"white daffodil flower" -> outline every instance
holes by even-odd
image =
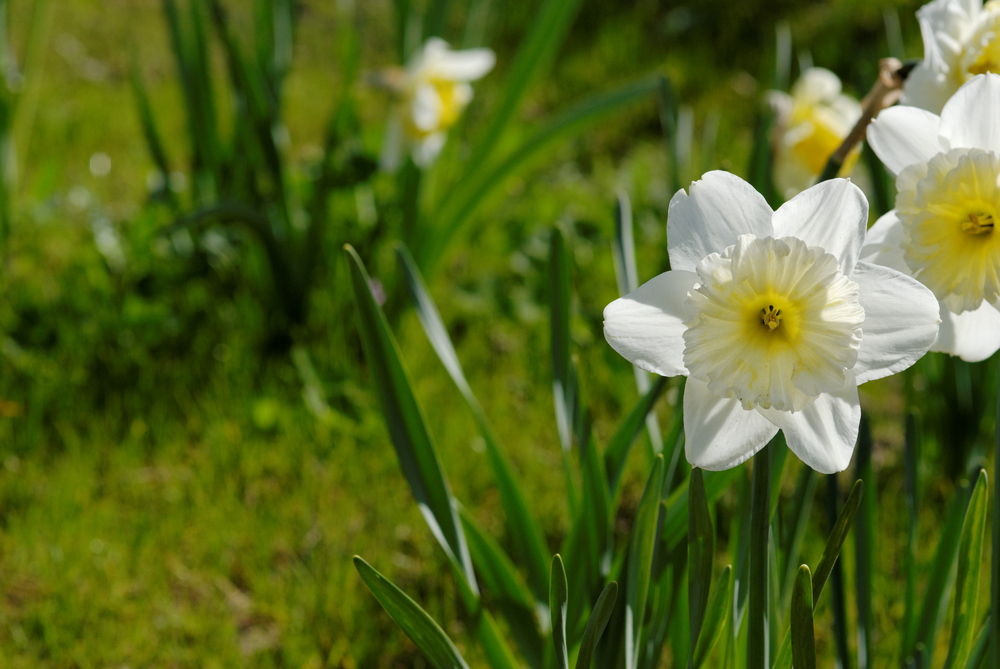
[[[896,208],[879,219],[870,231],[862,253],[863,259],[911,274],[929,288],[940,301],[941,329],[932,350],[950,353],[970,362],[984,360],[1000,348],[1000,232],[994,228],[1000,217],[1000,74],[977,75],[950,99],[939,116],[918,108],[901,106],[882,111],[868,130],[868,139],[875,153],[897,178]]]
[[[904,85],[902,104],[919,107],[940,114],[947,100],[964,84],[976,75],[989,72],[1000,73],[1000,0],[992,0],[984,5],[982,0],[934,0],[917,11],[917,16],[921,29],[925,54],[923,61],[910,73]]]
[[[768,100],[777,113],[776,135],[774,141],[775,154],[774,181],[779,191],[787,199],[811,186],[821,173],[831,155],[837,150],[861,116],[862,110],[858,101],[842,92],[841,82],[833,72],[822,68],[811,68],[803,72],[793,87],[791,95],[778,91],[770,91]],[[850,174],[860,153],[860,147],[851,152],[840,172],[841,177]]]
[[[422,168],[428,167],[434,162],[444,145],[448,131],[459,119],[463,110],[473,98],[473,90],[469,83],[486,75],[495,65],[494,51],[486,48],[452,51],[444,40],[431,37],[420,52],[413,57],[405,69],[387,73],[383,81],[399,95],[399,102],[391,112],[384,140],[381,162],[383,169],[394,170],[399,167],[408,148],[415,164]]]
[[[671,199],[668,216],[668,251],[672,269],[605,307],[604,332],[612,347],[638,367],[665,376],[688,375],[683,401],[687,459],[695,466],[711,470],[731,468],[750,458],[781,429],[791,450],[813,469],[828,474],[848,467],[858,434],[860,413],[857,385],[907,369],[928,350],[938,331],[937,303],[930,291],[911,277],[887,267],[858,261],[868,219],[868,204],[862,192],[846,178],[827,181],[806,190],[774,211],[751,185],[727,172],[710,172]]]

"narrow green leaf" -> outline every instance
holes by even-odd
[[[782,608],[789,609],[792,590],[797,573],[796,564],[800,564],[801,548],[812,507],[819,478],[815,474],[814,470],[807,466],[802,466],[792,498],[791,503],[783,507],[791,512],[791,517],[784,525],[786,533],[782,543],[782,553],[785,559],[785,569],[782,581]]]
[[[612,239],[613,257],[619,294],[623,296],[638,288],[638,273],[635,255],[632,214],[629,198],[624,192],[619,192],[615,209],[615,234]],[[653,456],[663,451],[663,441],[658,422],[655,414],[646,414],[646,425]],[[638,390],[641,395],[647,394],[651,386],[649,373],[633,365],[635,381]]]
[[[673,548],[686,537],[688,529],[688,482],[684,481],[671,493],[666,501],[666,510],[661,535],[663,540],[668,548]],[[718,472],[704,472],[706,495],[709,503],[713,503],[741,475],[738,467]]]
[[[973,644],[972,649],[966,662],[964,669],[978,669],[986,666],[986,660],[989,653],[991,621],[992,617],[989,613],[986,620],[980,629]]]
[[[168,184],[169,177],[171,172],[168,159],[159,132],[157,128],[145,85],[142,81],[137,63],[133,61],[130,71],[130,81],[134,97],[138,108],[140,121],[150,156],[163,178],[162,194],[171,204],[176,205],[175,197]]]
[[[916,632],[916,588],[917,570],[916,565],[919,498],[918,464],[920,457],[920,424],[919,415],[912,411],[907,414],[906,421],[904,447],[905,497],[908,518],[907,541],[903,557],[904,562],[903,567],[905,576],[904,613],[900,636],[900,656],[905,658],[910,652]]]
[[[793,666],[797,669],[815,669],[816,665],[815,639],[813,619],[813,604],[812,579],[808,565],[800,565],[792,594],[790,614]]]
[[[812,588],[813,592],[814,608],[818,600],[838,558],[842,547],[860,504],[864,489],[864,484],[860,480],[855,483],[847,500],[837,516],[825,546],[819,563],[813,575]]]
[[[472,615],[472,623],[475,627],[476,637],[491,669],[522,669],[521,665],[516,659],[508,646],[492,616],[484,608],[480,608]]]
[[[530,615],[535,604],[531,593],[514,564],[495,539],[483,530],[464,506],[459,506],[459,513],[477,575],[484,587],[493,597],[514,603]]]
[[[464,533],[461,528],[450,491],[421,411],[412,392],[397,346],[382,312],[371,292],[368,275],[354,249],[347,245],[345,249],[350,259],[351,276],[362,343],[389,433],[404,474],[425,519],[455,568],[467,607],[474,612],[478,594],[475,577]]]
[[[769,443],[753,457],[753,483],[751,503],[751,519],[749,565],[748,636],[747,653],[747,669],[764,669],[770,665],[766,640],[767,631],[768,541],[770,522],[770,479],[771,473],[770,456],[771,446]]]
[[[681,176],[680,162],[677,149],[678,119],[678,105],[676,96],[669,80],[665,76],[659,83],[657,90],[661,128],[666,152],[669,170],[669,184],[671,195],[676,193],[683,188]]]
[[[610,528],[612,502],[606,474],[594,439],[590,437],[583,454],[583,509],[588,521],[588,533],[590,548],[591,576],[593,580],[604,580],[610,564],[611,526]]]
[[[855,531],[855,599],[857,610],[857,659],[859,669],[868,669],[875,650],[872,639],[874,624],[872,616],[872,577],[874,552],[875,504],[875,479],[871,460],[872,450],[872,435],[867,415],[862,414],[856,457],[856,475],[872,493],[862,498]]]
[[[645,421],[651,414],[656,402],[666,389],[668,377],[657,377],[655,382],[619,425],[606,447],[604,457],[605,466],[608,472],[608,481],[613,493],[617,493],[621,479],[631,448],[642,429]]]
[[[545,556],[547,551],[537,521],[531,512],[520,482],[493,428],[467,382],[459,360],[440,315],[407,249],[400,244],[396,246],[396,255],[419,320],[428,339],[445,368],[473,413],[485,442],[487,459],[500,495],[500,500],[507,520],[510,538],[527,572],[534,597],[540,602],[546,602],[548,595],[548,561]]]
[[[994,471],[994,485],[993,495],[991,573],[991,615],[989,623],[990,649],[990,666],[994,669],[1000,669],[1000,364],[998,364],[998,385],[995,420]]]
[[[512,120],[531,84],[547,70],[561,47],[582,0],[543,0],[527,33],[521,42],[510,66],[509,74],[503,84],[503,95],[498,105],[492,110],[491,121],[471,154],[469,165],[476,166],[488,162],[494,149]]]
[[[662,77],[658,75],[644,78],[612,90],[596,94],[555,115],[528,135],[521,144],[495,165],[483,163],[483,167],[477,169],[475,161],[470,162],[473,171],[463,180],[461,190],[449,196],[433,217],[439,226],[433,236],[428,236],[426,244],[417,249],[418,264],[426,270],[434,267],[453,238],[469,223],[471,215],[485,202],[486,198],[503,185],[507,179],[542,150],[575,132],[581,131],[620,109],[643,99],[656,91]]]
[[[696,648],[707,606],[711,584],[714,549],[714,532],[704,486],[702,470],[694,467],[691,473],[689,484],[688,583],[689,617],[691,648]]]
[[[468,669],[468,666],[455,646],[436,622],[417,604],[401,590],[389,581],[359,557],[355,555],[354,563],[362,579],[389,615],[403,630],[431,663],[439,669]]]
[[[957,487],[940,525],[940,536],[933,560],[927,573],[927,584],[914,635],[903,657],[912,654],[917,644],[922,643],[925,647],[932,648],[937,630],[943,620],[949,596],[954,583],[955,573],[954,569],[956,556],[959,548],[963,523],[971,497],[969,482],[964,481]]]
[[[594,606],[583,635],[575,667],[577,669],[590,669],[595,648],[613,612],[618,590],[618,584],[613,580],[605,587]]]
[[[958,552],[958,561],[955,588],[954,610],[948,656],[945,663],[945,669],[952,667],[964,667],[972,649],[976,632],[978,614],[980,576],[988,503],[988,490],[987,477],[984,470],[980,470],[963,523],[962,534]]]
[[[507,621],[513,637],[522,653],[532,666],[540,666],[544,655],[543,640],[535,618],[535,606],[532,594],[509,557],[495,540],[478,525],[466,508],[459,507],[460,516],[467,539],[472,560],[484,590],[492,595],[495,606]]]
[[[702,666],[722,636],[725,629],[729,627],[733,609],[732,567],[728,564],[723,570],[712,590],[695,648],[692,665],[696,669]]]
[[[640,654],[639,641],[641,636],[650,584],[653,556],[657,535],[656,531],[660,502],[664,464],[662,455],[658,455],[654,461],[653,468],[640,501],[632,533],[629,556],[627,583],[625,639],[625,669],[637,669]]]
[[[551,236],[549,271],[549,280],[551,351],[553,370],[553,388],[555,403],[556,419],[560,442],[564,452],[570,451],[572,446],[572,434],[577,406],[575,381],[570,372],[571,358],[570,327],[570,263],[566,248],[565,235],[557,225],[552,231]]]
[[[565,571],[561,557],[557,553],[553,558],[550,579],[550,589],[549,604],[553,642],[555,646],[557,669],[569,669],[569,656],[567,647],[566,628],[567,600],[567,583]]]

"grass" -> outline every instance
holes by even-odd
[[[319,421],[302,401],[302,384],[289,358],[262,350],[265,317],[254,294],[260,287],[234,267],[185,264],[156,255],[157,231],[168,222],[163,210],[142,207],[150,169],[127,80],[132,49],[141,64],[166,137],[183,136],[184,124],[158,1],[78,0],[57,4],[32,140],[23,162],[22,214],[0,283],[0,656],[12,667],[211,666],[420,667],[419,655],[362,585],[349,559],[356,552],[418,600],[446,629],[473,666],[482,660],[464,632],[446,564],[412,503],[369,388],[353,323],[334,321],[340,292],[349,290],[346,269],[329,262],[304,337],[334,412]],[[515,464],[552,548],[566,531],[561,459],[552,408],[545,289],[548,226],[568,222],[573,250],[573,333],[585,395],[601,442],[636,398],[630,368],[602,342],[601,311],[616,294],[609,245],[615,189],[628,190],[635,210],[641,279],[664,269],[667,180],[655,107],[641,106],[558,149],[506,184],[451,253],[430,286],[473,386]],[[689,16],[639,0],[620,12],[615,3],[586,3],[550,80],[534,90],[522,116],[529,121],[596,88],[659,67],[670,74],[701,128],[709,109],[724,108],[717,153],[703,164],[742,172],[749,152],[751,123],[773,35],[732,14],[715,26],[705,21],[724,2]],[[395,330],[455,493],[493,534],[503,539],[499,503],[475,440],[476,428],[411,315],[404,314]],[[875,415],[880,530],[876,536],[876,643],[890,654],[898,647],[891,624],[900,617],[899,557],[885,547],[905,533],[902,499],[900,380],[866,385],[865,401]],[[317,145],[335,95],[334,3],[308,2],[285,100],[293,164],[302,165]],[[766,9],[789,19],[800,44],[814,44],[817,63],[841,67],[852,54],[830,52],[822,35],[874,41],[881,18],[861,2],[833,6]],[[360,17],[367,66],[390,65],[383,45],[391,41],[390,1],[367,4]],[[920,560],[930,559],[935,518],[950,497],[951,484],[928,465],[923,473],[930,486],[921,523]],[[130,263],[116,272],[93,245],[95,220],[106,220],[119,235]],[[620,530],[629,528],[650,464],[638,455],[627,470]],[[376,91],[361,90],[368,149],[377,151],[385,102]],[[509,53],[526,19],[515,14],[495,27],[500,54]],[[370,247],[369,268],[391,281],[391,247]],[[96,151],[111,156],[111,174],[96,177],[87,166]],[[476,92],[484,107],[500,93],[486,81]],[[901,10],[908,40],[918,38],[909,8]],[[948,445],[925,446],[929,463],[938,462]],[[942,375],[931,361],[909,379]],[[814,535],[803,553],[816,560],[822,545]],[[829,611],[821,603],[816,630],[829,629]],[[178,142],[167,149],[178,166],[187,147]],[[721,502],[718,515],[732,514],[734,493]],[[385,177],[374,185],[377,202],[391,186]],[[830,657],[832,641],[819,637],[820,657]],[[762,3],[739,3],[742,12],[764,11]],[[810,527],[823,525],[819,503]]]

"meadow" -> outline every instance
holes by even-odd
[[[636,381],[636,371],[605,341],[603,308],[618,297],[623,266],[633,265],[639,284],[668,269],[666,215],[674,193],[711,170],[727,170],[758,184],[774,207],[784,200],[770,180],[768,90],[785,90],[813,64],[834,71],[858,100],[873,86],[880,58],[923,56],[916,2],[841,0],[835,2],[547,0],[534,4],[465,0],[271,1],[13,0],[0,2],[2,209],[0,304],[0,667],[443,667],[380,606],[356,554],[424,609],[469,666],[561,667],[578,658],[585,623],[605,585],[618,573],[618,605],[593,666],[684,667],[700,636],[688,637],[688,581],[714,585],[727,564],[743,583],[750,563],[751,466],[705,475],[704,514],[687,501],[696,475],[683,456],[682,379]],[[980,469],[992,470],[997,420],[997,353],[979,363],[931,352],[904,372],[861,385],[862,436],[845,473],[818,475],[779,442],[770,450],[769,657],[777,657],[802,565],[830,564],[828,538],[847,504],[838,560],[814,613],[816,666],[944,666],[958,633],[976,640],[968,666],[986,666],[992,524]],[[497,58],[431,168],[377,169],[394,101],[380,73],[404,63],[433,34],[459,48],[490,47]],[[662,549],[656,604],[640,607],[646,654],[629,660],[612,645],[638,552],[631,543],[672,523]],[[399,438],[421,441],[420,414],[434,448],[415,447],[422,477],[440,462],[457,531],[471,536],[472,560],[447,555],[452,536],[433,503],[414,504],[413,465],[401,464]],[[728,580],[708,618],[720,631],[699,661],[708,667],[745,666],[748,599]],[[569,650],[560,649],[547,569],[559,551],[569,577]],[[864,148],[872,222],[893,207],[893,179]],[[963,526],[967,507],[981,513],[980,554]],[[537,526],[544,562],[522,558],[530,525]],[[512,485],[522,493],[531,522],[510,520]],[[371,357],[398,352],[405,378]],[[510,651],[482,644],[495,631],[519,659],[505,666]],[[440,359],[452,346],[467,386]],[[623,226],[634,232],[634,253],[622,250]],[[403,406],[401,418],[385,408],[391,391]],[[603,524],[593,537],[579,529],[600,515]],[[427,326],[428,298],[443,327]],[[484,633],[480,601],[495,628]],[[422,411],[406,412],[409,390]]]

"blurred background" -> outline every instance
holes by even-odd
[[[416,255],[474,390],[504,441],[553,550],[567,530],[560,449],[552,407],[547,278],[550,229],[558,223],[566,232],[572,267],[571,331],[584,395],[603,439],[638,398],[630,366],[604,343],[601,311],[617,294],[611,248],[616,194],[632,198],[640,282],[666,269],[665,211],[675,188],[719,167],[747,177],[767,111],[766,91],[784,88],[811,64],[831,69],[857,99],[870,88],[881,56],[921,57],[916,1],[582,0],[530,79],[500,137],[485,136],[516,75],[511,62],[534,24],[539,4],[459,0],[441,3],[436,33],[456,47],[487,46],[496,51],[497,67],[475,85],[475,97],[438,163],[412,195],[415,171],[376,172],[391,96],[371,83],[374,73],[399,64],[420,45],[420,29],[399,16],[423,15],[430,2],[279,0],[190,4],[185,0],[12,0],[0,2],[0,163],[3,172],[0,289],[0,655],[10,667],[414,667],[424,661],[361,583],[349,558],[360,553],[442,622],[473,665],[476,646],[466,646],[448,566],[411,499],[378,408],[358,338],[343,243],[357,248],[381,296],[455,494],[504,545],[508,542],[474,423],[402,295],[392,242],[402,238]],[[880,500],[900,491],[903,394],[930,388],[939,400],[925,408],[928,527],[991,426],[980,368],[932,355],[904,379],[896,377],[861,388],[875,428]],[[476,146],[516,157],[520,142],[575,103],[653,74],[667,75],[674,95],[667,142],[655,90],[567,130],[485,186],[485,193],[446,240],[438,224],[465,172],[476,170]],[[905,519],[895,506],[879,513],[876,626],[889,648],[902,596],[891,592]],[[650,463],[634,458],[618,522],[627,530]],[[677,396],[668,394],[659,411],[665,421]]]

